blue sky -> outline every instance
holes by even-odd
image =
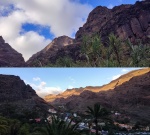
[[[0,74],[21,76],[19,77],[27,83],[25,84],[30,84],[37,92],[40,96],[44,96],[48,94],[56,94],[61,92],[67,89],[68,88],[76,88],[90,86],[101,86],[108,83],[114,79],[115,79],[121,75],[126,73],[130,71],[138,69],[139,68],[1,68],[0,70]]]
[[[103,6],[104,6],[108,7],[109,5],[116,6],[123,4],[133,4],[138,0],[80,0],[81,3],[87,3],[91,5],[92,5],[93,9],[94,8],[100,5]]]
[[[56,37],[64,35],[68,36],[73,37],[77,31],[85,22],[87,18],[89,13],[97,6],[101,5],[110,8],[117,5],[126,4],[132,4],[136,2],[136,0],[0,0],[0,36],[1,34],[7,43],[8,43],[15,49],[19,52],[22,53],[25,60],[28,60],[32,55],[41,50],[47,45]]]

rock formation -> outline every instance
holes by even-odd
[[[106,40],[109,34],[112,33],[113,33],[119,37],[123,40],[128,39],[128,38],[133,42],[135,42],[136,39],[140,39],[144,42],[146,43],[150,43],[150,1],[146,0],[148,1],[140,1],[142,2],[137,1],[134,5],[122,5],[114,7],[113,9],[109,9],[105,7],[99,6],[92,11],[89,15],[87,21],[84,25],[84,26],[80,28],[78,32],[76,34],[76,41],[81,41],[83,35],[86,35],[99,34],[99,36],[103,39],[101,40]]]
[[[100,36],[104,44],[108,39],[109,33],[113,33],[121,39],[123,40],[130,39],[131,42],[135,43],[140,39],[145,45],[145,43],[150,44],[150,1],[148,0],[146,1],[138,1],[133,5],[123,5],[117,6],[112,9],[109,9],[106,7],[99,6],[94,9],[89,15],[87,21],[83,26],[84,27],[80,27],[75,36],[74,40],[70,38],[65,36],[54,39],[54,41],[43,50],[35,54],[27,61],[27,65],[31,67],[48,66],[52,66],[48,63],[54,64],[58,58],[60,58],[66,56],[73,59],[74,63],[76,61],[82,61],[87,59],[82,55],[81,54],[82,38],[85,34],[86,35],[90,36],[96,34]]]
[[[27,65],[32,66],[45,66],[49,64],[50,62],[53,63],[59,58],[67,55],[70,55],[70,53],[77,52],[78,49],[77,48],[73,43],[74,41],[73,39],[66,36],[62,36],[57,38],[56,38],[47,46],[41,51],[35,54],[27,61]]]
[[[11,106],[11,107],[16,109],[18,111],[15,113],[19,113],[23,110],[29,110],[31,111],[37,107],[43,109],[43,113],[46,109],[47,111],[49,106],[42,98],[38,97],[38,96],[34,90],[28,85],[25,84],[23,80],[21,80],[18,76],[8,75],[0,75],[0,113],[3,113],[5,109],[6,111],[7,106]]]
[[[24,60],[21,54],[14,50],[9,44],[5,43],[4,38],[3,40],[2,36],[0,36],[0,67],[25,67],[26,65]]]
[[[58,95],[58,97],[52,98],[53,102],[50,102],[54,105],[63,105],[68,109],[73,111],[82,112],[82,113],[86,110],[87,106],[91,106],[95,103],[98,102],[105,107],[110,109],[117,110],[121,112],[123,112],[127,115],[132,117],[135,121],[136,120],[147,122],[150,122],[150,101],[149,103],[150,97],[150,68],[146,68],[144,69],[138,70],[130,72],[111,82],[107,85],[105,85],[101,87],[96,87],[95,86],[96,90],[94,90],[94,87],[88,87],[88,89],[83,89],[82,87],[82,92],[78,92],[81,94],[72,94],[75,89],[70,91],[71,95],[67,94],[68,90],[63,93]],[[48,95],[45,99],[48,101]],[[63,95],[67,95],[67,97],[63,97]]]

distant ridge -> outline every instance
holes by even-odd
[[[112,90],[118,86],[119,86],[128,81],[132,78],[138,76],[142,75],[148,72],[150,72],[150,68],[144,68],[146,69],[141,69],[129,72],[129,73],[123,75],[117,79],[112,81],[108,84],[101,86],[93,87],[95,86],[88,86],[84,88],[83,87],[79,88],[68,89],[62,93],[61,93],[57,95],[53,95],[51,94],[44,97],[46,98],[44,98],[47,102],[51,102],[55,100],[56,99],[61,98],[65,98],[69,97],[73,95],[80,95],[82,92],[87,90],[98,93],[98,92],[103,91],[105,91]]]
[[[45,99],[47,101],[51,101],[51,104],[59,106],[59,105],[63,105],[65,108],[74,112],[83,113],[87,108],[87,106],[93,106],[93,104],[98,102],[99,103],[103,106],[111,110],[118,111],[129,117],[130,117],[132,122],[139,121],[142,123],[150,123],[150,68],[146,68],[144,69],[136,70],[128,73],[111,82],[108,84],[101,87],[89,87],[81,88],[83,89],[79,92],[78,93],[78,89],[73,89],[69,91],[68,90],[64,92],[63,93],[51,98],[51,96],[46,96]]]

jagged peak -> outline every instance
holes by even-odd
[[[5,43],[5,41],[1,35],[0,38],[0,43]]]
[[[53,40],[52,41],[51,43],[46,46],[43,50],[43,52],[47,52],[51,47],[61,47],[66,46],[72,44],[73,44],[73,39],[67,36],[62,36],[58,37]]]

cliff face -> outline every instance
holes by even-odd
[[[87,21],[83,26],[84,27],[80,27],[75,36],[74,40],[68,37],[64,36],[54,39],[54,41],[43,50],[35,54],[27,61],[27,65],[32,67],[35,66],[46,66],[50,63],[54,64],[58,58],[65,57],[63,56],[68,56],[74,60],[72,61],[79,61],[86,60],[86,59],[81,53],[82,37],[86,35],[92,36],[90,35],[96,34],[100,36],[104,44],[108,39],[109,33],[113,33],[121,39],[123,40],[130,39],[130,41],[134,44],[140,39],[145,45],[145,43],[150,44],[150,0],[145,1],[136,2],[134,5],[122,5],[112,8],[114,9],[109,9],[106,7],[99,6],[94,9],[89,15]]]
[[[90,13],[86,23],[79,30],[76,34],[76,41],[81,41],[82,36],[85,35],[91,35],[97,33],[103,39],[101,40],[106,40],[109,34],[112,33],[113,33],[119,37],[123,40],[127,39],[128,38],[133,42],[135,42],[136,39],[140,39],[144,42],[146,43],[150,43],[150,1],[146,0],[148,1],[137,2],[133,5],[125,5],[117,6],[112,9],[108,9],[105,7],[100,6],[96,8]]]
[[[150,68],[145,68],[147,69],[143,69],[131,72],[122,76],[116,80],[113,81],[107,85],[101,87],[95,90],[94,91],[94,87],[88,87],[88,89],[84,90],[83,91],[83,88],[81,93],[77,95],[73,94],[69,96],[66,98],[60,96],[60,95],[64,95],[67,91],[66,91],[58,96],[62,98],[56,98],[55,96],[55,100],[50,103],[57,105],[63,105],[68,109],[74,111],[80,112],[84,112],[87,108],[87,106],[93,106],[94,103],[98,102],[103,106],[112,110],[117,110],[124,113],[129,116],[133,118],[132,119],[141,121],[150,122],[150,93]],[[106,90],[102,90],[102,88],[107,88],[105,87],[109,88]],[[47,95],[47,97],[45,99],[49,97]]]
[[[67,48],[72,52],[74,48],[73,42],[75,41],[71,38],[66,36],[62,36],[57,38],[56,38],[47,46],[45,48],[39,52],[35,54],[27,61],[27,65],[32,66],[43,66],[48,65],[48,63],[52,62],[52,63],[56,61],[56,59],[58,59],[60,57],[65,56],[62,54],[67,53],[65,54],[69,53],[65,50],[67,50]]]
[[[13,102],[21,100],[31,99],[34,98],[38,98],[38,96],[37,96],[35,91],[28,85],[25,84],[23,80],[22,80],[17,76],[7,75],[9,76],[5,75],[0,75],[0,102],[4,102],[8,101],[9,102]]]
[[[0,67],[22,67],[26,66],[25,62],[21,54],[14,50],[9,44],[5,43],[4,39],[0,36]]]
[[[8,75],[0,75],[0,113],[1,113],[6,109],[9,104],[17,109],[17,111],[16,113],[20,113],[23,109],[32,111],[33,109],[37,107],[42,108],[45,110],[47,110],[49,106],[42,98],[38,97],[38,96],[34,90],[28,85],[25,84],[23,80],[21,80],[18,76]],[[19,112],[18,110],[19,108],[20,110]]]

